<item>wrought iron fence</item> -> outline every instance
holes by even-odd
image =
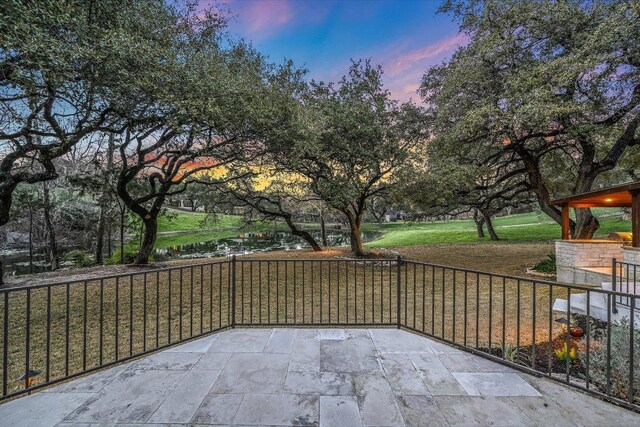
[[[640,409],[640,368],[637,355],[640,344],[635,317],[636,295],[490,273],[399,259],[294,259],[281,260],[233,259],[226,261],[111,276],[66,283],[0,290],[0,328],[2,400],[229,327],[309,326],[372,327],[397,327],[431,337],[527,372],[552,378],[634,409]],[[630,307],[613,312],[615,299],[628,298]]]
[[[640,265],[638,265],[622,261],[618,261],[615,257],[612,261],[612,290],[622,292],[626,294],[638,294],[640,291],[640,284],[638,281],[640,270]],[[625,296],[617,296],[614,301],[614,311],[618,311],[615,305],[619,304],[627,307],[631,304],[629,298]]]

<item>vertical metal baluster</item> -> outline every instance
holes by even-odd
[[[488,319],[489,323],[488,326],[488,330],[489,354],[492,354],[492,310],[493,306],[492,302],[493,298],[492,299],[493,283],[493,276],[489,274],[489,314]]]
[[[314,312],[314,283],[313,278],[314,280],[314,263],[312,260],[310,263],[311,265],[311,269],[310,267],[311,273],[310,283],[311,301],[311,308],[310,306],[311,312],[311,323],[315,323]]]
[[[249,271],[250,289],[250,323],[253,324],[254,322],[253,303],[254,299],[253,284],[253,264],[254,264],[253,260],[249,260],[249,265],[250,273]]]
[[[129,326],[129,356],[133,355],[133,275],[129,275],[130,300],[129,318],[130,325]]]
[[[9,341],[8,337],[9,311],[9,293],[4,291],[4,312],[3,319],[4,317],[3,332],[3,396],[7,396],[8,374],[8,349]]]
[[[389,322],[391,325],[392,321],[392,281],[393,283],[392,276],[392,260],[388,261],[388,268],[389,276],[388,280],[389,288],[389,305],[388,303],[389,309]]]
[[[171,337],[172,321],[171,317],[172,301],[172,270],[168,270],[168,298],[167,321],[167,344],[171,344]]]
[[[468,273],[466,270],[464,273],[464,288],[463,297],[464,305],[463,320],[464,324],[463,335],[464,346],[467,346],[467,335],[468,329],[467,325],[468,319],[468,307],[467,309],[468,303],[468,288],[467,290],[468,282]]]
[[[570,378],[570,358],[567,356],[571,349],[570,344],[570,322],[571,324],[570,310],[571,288],[567,286],[567,306],[566,317],[567,323],[565,335],[565,344],[567,349],[566,366],[566,381],[569,382]]]
[[[222,278],[223,272],[223,265],[221,262],[218,266],[218,299],[217,297],[218,303],[218,328],[222,328],[222,296],[223,282]],[[213,300],[211,303],[211,308],[213,311]]]
[[[155,331],[155,347],[157,348],[160,346],[159,341],[160,313],[160,287],[159,283],[160,273],[158,270],[156,273],[156,300],[155,298],[156,305],[156,309],[155,318],[156,322]]]
[[[29,382],[30,348],[30,339],[31,327],[30,323],[31,315],[31,289],[27,289],[26,294],[26,301],[25,336],[25,345],[26,343],[25,352],[25,381],[25,389],[29,389]]]
[[[267,323],[271,324],[271,303],[270,305],[271,297],[271,282],[270,269],[271,261],[267,261],[267,314]]]
[[[143,273],[143,352],[146,352],[147,332],[147,273]]]
[[[553,333],[553,285],[550,285],[549,295],[548,314],[548,342],[547,346],[548,354],[547,353],[548,361],[548,376],[552,376],[552,355]]]
[[[241,292],[241,323],[244,324],[245,322],[245,294],[244,289],[245,291],[244,268],[244,261],[242,258],[240,261],[240,270]]]
[[[413,329],[417,328],[416,327],[416,273],[417,275],[416,270],[417,266],[416,263],[413,263]]]
[[[422,328],[422,332],[426,332],[426,300],[425,302],[426,296],[426,278],[425,280],[426,267],[423,263],[422,266]]]
[[[119,350],[119,287],[120,277],[116,277],[116,290],[115,313],[115,323],[114,327],[115,331],[115,344],[114,353],[115,361],[119,360],[118,356]]]
[[[66,285],[66,310],[65,333],[65,376],[69,376],[69,358],[70,354],[69,347],[69,340],[70,332],[69,334],[70,322],[70,286],[68,282]]]
[[[285,308],[285,323],[288,323],[288,314],[289,310],[288,303],[288,272],[288,262],[284,260],[285,274],[284,288]]]
[[[204,295],[204,288],[203,290],[204,284],[204,267],[202,264],[200,267],[200,328],[199,333],[202,334],[203,332],[203,320],[204,316],[203,311],[204,303],[203,305]]]
[[[606,392],[607,396],[611,396],[611,321],[612,299],[612,294],[608,293],[607,296],[607,341],[606,364],[606,377],[607,381],[606,388]]]
[[[536,283],[534,280],[532,283],[532,343],[532,367],[535,371],[536,367]]]
[[[507,278],[503,277],[502,282],[502,358],[505,359],[506,343],[506,304],[507,306],[506,297],[506,279]],[[549,344],[549,350],[551,347]],[[551,304],[550,307],[551,310]]]
[[[230,265],[229,284],[230,309],[231,317],[230,326],[235,329],[236,323],[236,300],[237,276],[236,278],[237,270],[237,260],[235,255],[233,255]]]
[[[516,348],[519,353],[520,343],[520,333],[521,311],[521,307],[520,303],[521,293],[521,282],[519,278],[517,281],[517,292],[516,311],[517,309],[516,318],[517,316],[516,325],[517,334],[516,341]]]
[[[85,279],[83,289],[83,362],[82,360],[83,371],[86,371],[87,361],[87,302],[87,282]]]
[[[397,268],[396,270],[397,274],[396,281],[396,286],[397,290],[396,295],[397,300],[396,302],[397,306],[396,308],[397,324],[397,328],[400,329],[401,327],[401,272],[402,258],[398,254],[396,264]]]
[[[296,305],[297,299],[297,264],[295,260],[293,262],[293,322],[297,324],[297,303]]]
[[[371,323],[374,324],[375,322],[375,278],[374,261],[371,261],[371,285],[372,283],[371,290],[372,290],[371,295],[371,299],[372,319]],[[366,261],[365,263],[365,269],[366,267]]]
[[[476,312],[475,310],[476,315],[475,336],[475,348],[477,349],[479,346],[479,325],[480,303],[479,297],[480,285],[480,276],[477,272],[476,277]]]
[[[279,279],[279,261],[275,261],[276,263],[276,323],[279,324],[280,313],[279,308],[280,308],[279,301],[279,286],[280,288]]]
[[[319,309],[320,323],[324,322],[323,321],[323,268],[323,263],[324,262],[320,261],[319,282],[320,289],[319,298],[320,305]]]
[[[380,324],[384,323],[384,261],[380,261]]]
[[[179,278],[180,280],[179,287],[179,340],[182,341],[183,335],[183,268],[181,267],[179,271]]]
[[[209,324],[209,331],[214,330],[213,323],[213,313],[214,309],[213,302],[213,289],[214,285],[213,276],[213,268],[214,264],[210,264],[209,267]],[[219,282],[219,286],[221,289],[222,281],[221,283],[221,276]],[[220,310],[219,315],[220,317]]]
[[[404,324],[408,326],[408,304],[409,306],[408,299],[408,280],[409,266],[408,262],[405,262],[404,277]]]
[[[629,338],[629,361],[628,396],[628,400],[632,405],[634,402],[634,330],[635,308],[635,297],[629,297],[630,303],[629,329],[630,333]],[[627,274],[627,278],[629,277]],[[635,283],[634,286],[635,289]]]
[[[258,282],[259,292],[258,290],[259,298],[258,296],[259,304],[259,323],[262,324],[263,301],[262,298],[262,261],[258,261],[258,271],[259,277]]]
[[[328,269],[327,273],[328,281],[328,292],[327,290],[328,296],[328,323],[331,323],[331,261],[328,261]]]
[[[337,284],[337,299],[338,303],[337,308],[337,323],[340,323],[340,301],[341,303],[340,294],[340,286],[341,288],[340,281],[340,275],[341,263],[342,262],[338,261],[336,262],[337,268],[337,276],[336,280]]]
[[[194,309],[194,269],[192,265],[190,268],[190,298],[189,302],[190,308],[190,317],[189,321],[190,325],[189,324],[190,337],[193,337],[193,331]]]
[[[445,340],[445,298],[446,300],[445,293],[445,269],[443,266],[442,271],[442,291],[441,318],[441,338]]]
[[[305,281],[306,271],[305,267],[307,262],[303,260],[302,263],[302,319],[303,323],[306,322],[305,311],[306,304],[305,287]]]
[[[349,280],[348,276],[349,270],[349,262],[345,260],[344,262],[345,264],[345,284],[346,306],[345,310],[346,314],[346,319],[345,321],[348,325],[349,321]]]
[[[45,377],[45,381],[47,384],[50,380],[50,374],[51,340],[51,286],[47,286],[47,311],[46,316],[47,320],[46,343]],[[101,325],[100,336],[100,366],[102,363],[102,352],[103,354],[102,345],[102,291],[101,289],[100,310],[100,321]],[[102,278],[101,281],[102,284]]]
[[[435,335],[435,266],[431,266],[432,278],[431,283],[432,287],[431,294],[431,335]]]
[[[354,279],[354,323],[358,323],[357,316],[357,305],[358,301],[357,294],[357,261],[353,260],[355,261],[352,261],[354,266],[354,275],[353,273]]]
[[[453,278],[452,276],[453,285],[452,287],[453,291],[452,304],[452,342],[456,342],[456,286],[456,270],[452,268],[452,272]]]
[[[591,292],[587,290],[586,302],[587,300],[586,307],[586,355],[585,353],[586,361],[585,365],[586,371],[586,388],[589,389],[590,387],[590,326],[590,296]]]

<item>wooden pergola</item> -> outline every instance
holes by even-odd
[[[634,182],[617,186],[558,199],[552,201],[552,204],[562,207],[562,240],[570,240],[570,223],[569,212],[570,208],[615,207],[631,207],[632,239],[632,246],[640,249],[640,182]]]

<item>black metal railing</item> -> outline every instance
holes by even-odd
[[[612,258],[612,290],[622,292],[626,294],[636,294],[640,293],[640,285],[639,281],[640,277],[640,265],[617,260],[616,258]],[[614,311],[617,311],[615,305],[622,305],[627,307],[631,304],[629,298],[625,296],[619,296],[614,299]]]
[[[233,257],[226,261],[103,277],[67,283],[0,290],[2,400],[225,328],[282,326],[299,327],[397,327],[443,341],[519,369],[561,381],[636,410],[640,409],[640,368],[637,355],[640,344],[635,317],[636,296],[619,292],[398,259],[300,259],[264,260]],[[628,298],[630,309],[613,312],[613,302],[620,297]]]

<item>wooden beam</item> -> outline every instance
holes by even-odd
[[[571,236],[570,235],[570,224],[569,209],[569,205],[567,204],[563,204],[562,207],[562,240],[570,240]]]
[[[632,192],[632,212],[631,216],[632,230],[632,246],[640,249],[640,192]]]

